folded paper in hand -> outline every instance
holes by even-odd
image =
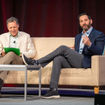
[[[7,47],[9,48],[4,48],[4,51],[7,53],[12,51],[13,52],[18,55],[20,55],[20,49],[18,48],[13,48]]]

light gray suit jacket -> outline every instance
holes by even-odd
[[[25,54],[27,57],[31,58],[35,57],[36,51],[31,39],[29,34],[25,33],[26,32],[19,31],[18,34],[18,39],[17,48],[19,48],[21,53]],[[4,47],[9,47],[9,45],[10,41],[9,43],[10,39],[9,41],[10,37],[9,39],[10,34],[8,31],[7,33],[1,34],[0,37],[0,53],[1,51]]]

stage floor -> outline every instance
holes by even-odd
[[[14,105],[94,105],[94,90],[92,89],[75,89],[69,88],[65,90],[66,89],[59,88],[59,92],[61,96],[61,98],[59,99],[47,99],[39,98],[38,95],[38,88],[33,88],[28,87],[27,90],[28,95],[27,96],[27,101],[24,101],[24,88],[22,87],[3,87],[2,92],[2,97],[0,99],[0,105],[11,105],[9,104]],[[48,88],[42,88],[42,97],[48,90]],[[105,90],[102,90],[99,92],[104,93],[105,93]]]
[[[7,94],[9,95],[5,94],[7,95],[4,94],[2,97],[1,99],[0,97],[0,105],[94,105],[94,98],[92,97],[80,97],[72,96],[74,97],[70,96],[65,96],[65,97],[63,96],[59,99],[44,99],[40,98],[36,95],[28,95],[27,100],[28,101],[24,101],[23,98],[23,96],[21,95]]]

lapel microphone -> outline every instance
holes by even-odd
[[[16,43],[16,41],[13,41],[13,43]]]

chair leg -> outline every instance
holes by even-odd
[[[39,74],[39,97],[41,97],[41,69],[40,67]]]

